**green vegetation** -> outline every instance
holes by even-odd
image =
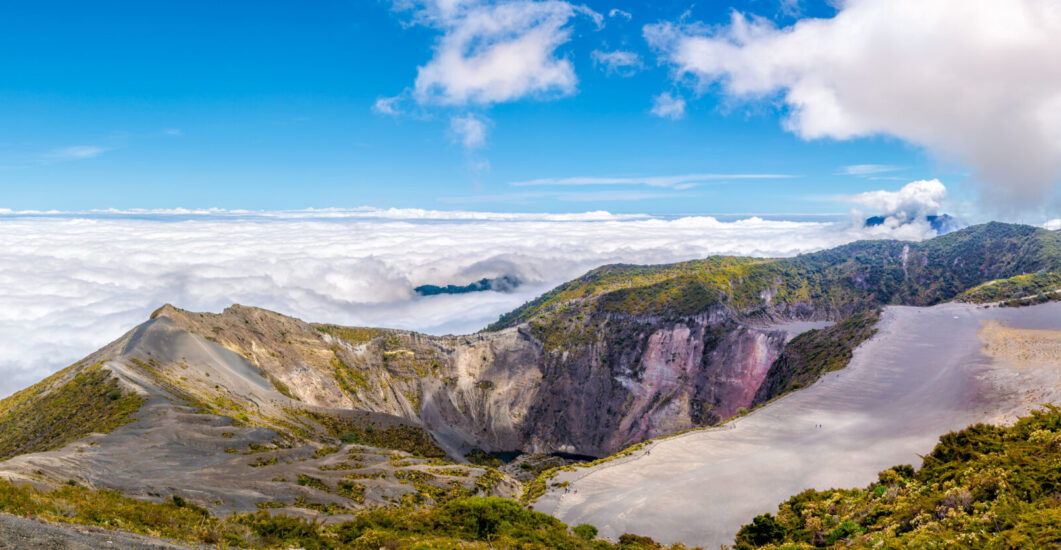
[[[599,314],[620,314],[673,318],[700,314],[712,306],[727,307],[746,317],[754,317],[772,309],[810,306],[839,317],[889,304],[930,305],[950,299],[989,280],[1045,270],[1061,273],[1061,234],[1029,226],[991,223],[969,228],[920,243],[892,241],[860,241],[825,251],[777,260],[723,257],[659,266],[604,266],[561,286],[507,314],[486,330],[496,330],[529,321],[543,332],[577,328],[580,319]]]
[[[358,369],[351,367],[343,361],[336,355],[332,360],[331,364],[334,370],[334,376],[341,389],[350,397],[355,398],[361,393],[366,392],[370,387],[369,383],[363,372]],[[333,353],[337,353],[337,349],[333,349]]]
[[[299,473],[297,480],[297,485],[310,487],[327,493],[331,493],[331,489],[321,479]]]
[[[477,447],[465,454],[465,458],[471,463],[476,465],[497,468],[501,467],[504,463],[502,459],[482,449]]]
[[[1034,297],[1046,293],[1055,292],[1061,289],[1061,272],[1040,271],[1033,273],[1019,275],[1005,279],[987,282],[962,293],[954,300],[971,303],[980,303],[1003,302]]]
[[[856,347],[876,333],[875,326],[879,318],[879,310],[870,310],[854,314],[839,322],[826,328],[804,332],[788,343],[781,355],[771,366],[753,401],[753,405],[759,405],[784,394],[810,385],[823,375],[846,367]]]
[[[795,549],[820,547],[843,548],[1031,549],[1061,546],[1061,409],[1052,406],[1022,419],[1010,428],[979,424],[943,436],[918,472],[909,466],[897,466],[879,473],[879,481],[863,489],[818,491],[808,490],[780,505],[777,515],[760,515],[738,532],[736,543],[738,549],[764,548]]]
[[[268,379],[276,390],[283,395],[291,399],[298,400],[298,398],[293,394],[288,386],[275,376],[268,375]]]
[[[176,495],[169,500],[157,503],[125,497],[117,492],[65,485],[51,492],[0,480],[0,511],[58,522],[77,524],[234,548],[303,548],[308,550],[345,549],[363,550],[416,548],[491,549],[649,550],[663,547],[647,539],[627,534],[619,546],[585,537],[596,530],[589,526],[579,526],[573,534],[565,524],[550,516],[526,509],[514,501],[497,498],[461,498],[436,507],[371,509],[360,513],[351,521],[327,525],[290,516],[271,514],[269,510],[284,506],[274,502],[263,503],[258,512],[237,514],[224,518],[212,517],[207,510]],[[358,491],[353,487],[341,487],[339,492]],[[674,545],[672,550],[684,549],[683,545]]]
[[[442,458],[447,456],[444,450],[437,445],[429,434],[420,428],[403,424],[395,424],[385,428],[379,427],[367,420],[361,421],[343,416],[330,415],[308,410],[291,410],[292,413],[306,417],[322,427],[328,435],[348,444],[352,443],[407,452],[419,457],[434,458]]]
[[[583,536],[588,532],[582,528],[580,534],[573,534],[567,526],[553,517],[524,508],[514,501],[498,498],[469,498],[456,500],[434,508],[409,512],[392,509],[377,509],[363,513],[354,520],[340,525],[335,530],[340,541],[355,548],[502,548],[576,550],[650,550],[664,547],[649,539],[625,534],[626,540],[617,546],[602,540],[586,540]],[[677,550],[685,547],[681,544],[670,547]]]
[[[81,370],[73,377],[69,368],[56,374],[33,386],[0,401],[0,460],[20,454],[53,450],[93,432],[105,433],[134,420],[134,415],[144,403],[144,398],[133,392],[122,389],[113,374],[98,364]]]
[[[315,325],[316,330],[322,333],[334,336],[355,345],[366,343],[385,333],[384,329],[359,327],[346,327],[334,325]]]

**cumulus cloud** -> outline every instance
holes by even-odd
[[[402,100],[402,96],[396,96],[392,97],[381,97],[376,100],[372,108],[373,112],[380,114],[392,116],[398,115],[402,113],[400,106]]]
[[[653,106],[650,111],[650,113],[659,117],[674,120],[683,118],[685,114],[686,101],[682,97],[674,95],[668,92],[664,92],[653,98]]]
[[[640,56],[635,52],[621,50],[609,51],[594,50],[591,54],[594,63],[600,67],[608,74],[614,74],[625,77],[633,76],[642,67]]]
[[[467,149],[476,149],[485,146],[489,120],[483,117],[470,113],[464,115],[451,117],[450,128],[454,135],[455,139]]]
[[[1050,230],[1061,231],[1061,218],[1051,220],[1047,221],[1043,226],[1045,228]]]
[[[420,103],[449,105],[488,104],[511,101],[530,96],[562,96],[574,93],[577,82],[572,63],[556,51],[571,38],[571,20],[581,15],[601,24],[602,16],[586,7],[555,0],[514,0],[495,2],[483,0],[428,0],[396,3],[398,10],[412,10],[415,23],[438,29],[443,33],[435,45],[433,57],[418,70],[413,89],[414,96]]]
[[[521,214],[364,208],[273,212],[249,212],[214,210],[116,211],[86,214],[4,212],[0,219],[0,348],[0,394],[11,393],[84,356],[143,321],[153,309],[166,302],[192,310],[218,311],[233,303],[261,306],[312,321],[407,328],[433,333],[473,331],[559,283],[607,262],[663,263],[718,254],[784,256],[824,248],[862,238],[887,237],[922,238],[928,235],[917,228],[865,228],[844,223],[772,221],[754,218],[726,223],[710,217],[667,219],[593,212],[581,214]],[[527,283],[512,293],[491,292],[419,298],[412,289],[423,284],[460,284],[509,274]]]
[[[910,182],[897,191],[878,190],[851,195],[848,199],[852,202],[874,210],[889,218],[894,218],[900,223],[923,219],[926,215],[937,214],[943,201],[947,195],[947,188],[936,179]]]
[[[608,13],[609,18],[620,18],[624,19],[628,21],[632,19],[632,14],[626,11],[616,8],[612,8]]]
[[[926,148],[943,159],[969,165],[988,196],[1006,198],[1013,207],[1033,207],[1055,191],[1061,176],[1061,6],[1055,0],[933,0],[845,0],[833,19],[803,19],[791,26],[780,29],[766,19],[735,12],[729,24],[718,27],[690,24],[661,23],[644,27],[644,36],[673,67],[678,80],[693,79],[701,90],[717,82],[730,98],[784,102],[787,129],[806,139],[891,135]]]

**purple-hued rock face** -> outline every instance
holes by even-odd
[[[613,322],[609,330],[632,335],[627,339],[602,341],[581,353],[568,353],[557,358],[545,357],[543,387],[528,417],[527,438],[537,451],[550,448],[597,455],[607,454],[643,440],[717,422],[736,415],[740,408],[750,406],[771,365],[783,350],[788,335],[785,331],[745,327],[723,318],[711,319],[706,316],[675,322],[664,322],[653,319],[625,319]]]
[[[207,336],[265,373],[257,381],[278,380],[301,402],[320,407],[361,410],[394,416],[426,426],[450,455],[461,456],[476,446],[488,451],[561,452],[603,456],[643,440],[720,422],[748,407],[790,334],[783,329],[752,328],[734,321],[726,309],[716,309],[699,316],[676,319],[624,316],[589,322],[569,331],[579,337],[547,344],[528,326],[466,336],[436,337],[400,331],[366,329],[362,339],[333,335],[328,329],[255,308],[233,307],[218,315],[198,314],[165,307],[157,313],[180,330]]]

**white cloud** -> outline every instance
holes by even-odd
[[[590,55],[596,65],[600,66],[607,74],[616,74],[620,76],[627,77],[634,75],[642,66],[640,57],[637,53],[629,51],[618,50],[606,52],[598,50],[594,50]]]
[[[910,182],[897,191],[890,191],[880,190],[861,193],[847,197],[849,201],[875,210],[888,217],[893,217],[901,223],[922,219],[927,215],[938,213],[942,203],[948,194],[944,185],[936,179]]]
[[[945,160],[961,162],[975,169],[977,179],[989,196],[1005,197],[1015,206],[1034,206],[1055,190],[1061,178],[1061,2],[1053,0],[845,0],[832,19],[803,19],[791,27],[779,28],[767,20],[734,12],[730,24],[719,27],[664,23],[644,27],[645,38],[673,65],[677,79],[694,78],[701,89],[715,82],[732,98],[782,100],[789,114],[784,127],[806,139],[829,138],[842,139],[887,134],[924,147]]]
[[[49,160],[63,161],[66,160],[77,160],[88,159],[96,157],[107,151],[107,149],[98,146],[84,145],[77,145],[55,150],[46,155]]]
[[[1061,218],[1051,220],[1047,221],[1043,226],[1045,228],[1050,230],[1061,231]]]
[[[468,113],[464,115],[452,117],[450,121],[450,128],[458,142],[462,144],[465,149],[476,149],[485,146],[489,120],[471,113]]]
[[[842,167],[837,173],[839,175],[864,176],[870,176],[878,174],[892,172],[902,170],[904,167],[890,165],[876,164],[859,164],[857,165],[850,165]]]
[[[785,174],[751,173],[740,173],[736,174],[691,174],[667,176],[625,177],[584,177],[544,178],[510,183],[510,185],[519,187],[534,186],[553,186],[557,185],[572,186],[597,185],[642,185],[654,187],[664,187],[676,189],[687,189],[702,183],[732,180],[774,179],[790,178],[795,176]]]
[[[162,130],[162,134],[170,136],[182,136],[183,134],[182,130],[177,128],[167,128]]]
[[[373,112],[380,114],[392,116],[398,115],[402,113],[401,109],[399,105],[402,100],[402,96],[395,96],[393,97],[381,97],[376,100],[372,108]]]
[[[603,17],[588,8],[556,0],[514,0],[495,2],[483,0],[426,0],[397,3],[396,8],[413,11],[415,23],[439,29],[443,34],[435,45],[433,57],[424,65],[419,67],[413,90],[414,97],[422,104],[463,105],[470,103],[487,104],[512,101],[530,96],[549,97],[569,95],[575,92],[577,82],[572,63],[556,51],[571,37],[571,20],[579,16],[588,17],[600,25]]]
[[[674,120],[683,118],[685,114],[686,101],[682,97],[673,95],[668,92],[664,92],[653,98],[653,106],[650,113],[659,117]]]
[[[625,19],[628,21],[632,19],[632,14],[623,10],[616,8],[612,8],[608,13],[609,18],[617,18],[617,17]]]
[[[0,348],[0,395],[14,391],[88,354],[144,320],[152,310],[167,301],[192,310],[218,311],[233,303],[257,305],[314,321],[409,328],[434,333],[474,331],[550,287],[607,262],[663,263],[718,254],[786,256],[870,237],[923,238],[929,229],[916,226],[861,228],[856,224],[770,221],[754,218],[728,223],[709,217],[665,219],[594,212],[579,214],[521,214],[360,208],[273,212],[249,212],[216,210],[116,211],[83,215],[5,212],[0,218]],[[511,294],[486,293],[424,298],[414,296],[413,287],[423,284],[460,284],[504,274],[515,275],[528,284]]]

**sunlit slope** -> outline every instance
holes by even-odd
[[[719,257],[661,266],[605,266],[584,275],[503,316],[490,330],[527,322],[548,323],[551,316],[562,315],[568,311],[666,316],[688,316],[703,312],[714,306],[725,306],[748,316],[768,314],[799,314],[805,308],[841,315],[876,305],[930,305],[954,298],[960,293],[988,281],[1042,271],[1061,271],[1061,233],[1034,227],[993,222],[975,226],[918,243],[887,240],[856,242],[829,250],[782,259],[762,259]]]

